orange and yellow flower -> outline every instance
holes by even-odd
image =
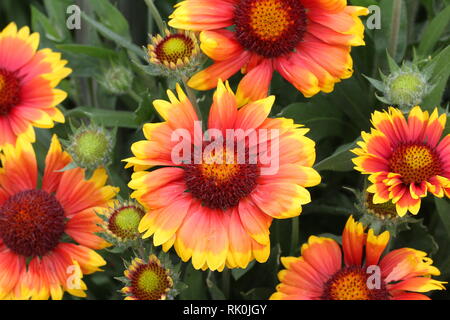
[[[362,224],[354,221],[353,217],[350,217],[343,232],[342,239],[342,249],[336,241],[330,238],[311,236],[306,244],[302,244],[300,257],[282,257],[281,262],[286,269],[279,272],[278,277],[281,282],[270,299],[295,300],[426,300],[430,298],[422,293],[434,290],[443,290],[445,282],[437,281],[430,276],[440,276],[440,271],[432,265],[432,261],[425,252],[409,248],[402,248],[394,250],[383,255],[391,235],[386,231],[377,236],[371,228],[366,234]]]
[[[245,268],[251,260],[266,262],[270,249],[269,228],[273,218],[281,219],[298,216],[302,210],[301,206],[310,202],[310,195],[306,188],[320,184],[321,177],[312,167],[315,160],[315,142],[304,136],[309,131],[286,118],[267,118],[274,102],[273,96],[251,103],[239,108],[236,97],[228,85],[219,80],[209,115],[208,128],[225,135],[231,130],[249,133],[267,129],[270,134],[259,140],[234,137],[231,143],[244,142],[246,161],[240,161],[235,149],[228,144],[211,137],[210,144],[203,143],[201,125],[197,126],[198,117],[193,107],[181,88],[177,86],[178,97],[168,90],[170,101],[154,100],[154,106],[165,122],[145,124],[144,129],[145,141],[139,141],[132,145],[133,158],[126,159],[128,168],[134,166],[135,170],[129,186],[136,191],[132,194],[148,211],[140,223],[139,230],[145,238],[153,235],[154,246],[162,245],[165,252],[173,246],[184,262],[192,258],[193,266],[197,269],[223,270],[224,266]],[[173,162],[173,152],[178,153],[179,140],[173,138],[181,128],[192,143],[188,147],[201,152],[199,161]],[[262,162],[260,156],[264,149],[259,147],[266,142],[270,150],[272,145],[278,147],[279,154],[266,152],[268,161]],[[268,174],[262,174],[271,160],[279,163],[278,170]],[[219,150],[215,153],[205,151],[214,143]],[[145,171],[154,166],[164,167],[151,171]],[[248,161],[256,155],[257,161]]]
[[[364,28],[359,16],[368,14],[368,8],[347,5],[347,0],[186,0],[176,4],[176,9],[170,17],[169,25],[175,28],[200,31],[201,48],[205,54],[214,60],[214,64],[193,76],[188,83],[191,87],[198,90],[206,90],[216,87],[218,78],[225,80],[240,70],[245,74],[237,90],[239,105],[266,97],[268,92],[273,72],[277,71],[307,97],[311,97],[321,91],[329,93],[334,90],[334,84],[351,76],[353,72],[353,63],[350,55],[351,47],[365,44],[363,40]],[[228,28],[234,26],[233,31]]]
[[[125,272],[124,271],[126,286],[121,291],[126,295],[125,300],[164,300],[171,297],[170,293],[174,286],[173,280],[171,277],[171,271],[161,264],[161,261],[154,255],[150,255],[147,262],[146,262],[140,258],[135,258]]]
[[[369,175],[370,187],[366,190],[373,194],[373,202],[377,204],[391,201],[396,205],[397,213],[402,217],[409,211],[413,214],[417,214],[420,208],[421,198],[426,197],[429,192],[438,197],[450,196],[450,133],[441,140],[446,122],[446,114],[439,115],[436,109],[431,115],[417,106],[410,111],[407,121],[399,109],[391,108],[387,111],[380,112],[376,111],[372,116],[373,127],[370,133],[362,132],[363,141],[358,142],[359,147],[351,151],[357,155],[353,160],[355,169]]]
[[[10,23],[0,34],[0,148],[7,144],[15,144],[18,136],[24,136],[30,143],[35,141],[34,127],[43,128],[50,128],[54,126],[54,122],[64,122],[64,115],[55,107],[68,96],[65,92],[55,88],[59,82],[71,73],[71,69],[65,67],[67,61],[61,59],[61,54],[48,49],[37,50],[39,43],[39,33],[30,33],[29,27],[24,27],[18,30],[15,23]]]
[[[45,161],[46,167],[38,188],[38,170],[35,153],[31,144],[19,138],[15,147],[7,144],[0,155],[1,163],[0,176],[0,299],[61,299],[65,291],[76,296],[85,297],[86,286],[81,279],[83,275],[97,271],[106,261],[93,250],[105,248],[109,244],[94,233],[102,230],[97,224],[101,221],[95,211],[108,206],[109,202],[117,194],[117,189],[105,184],[108,177],[104,169],[97,169],[89,180],[85,179],[84,170],[78,168],[62,171],[71,161],[70,155],[63,151],[57,137],[54,136]]]

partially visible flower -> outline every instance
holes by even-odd
[[[139,258],[135,258],[124,273],[125,277],[120,279],[127,284],[121,291],[126,295],[125,300],[164,300],[168,298],[173,299],[173,295],[171,292],[175,286],[171,274],[172,274],[171,270],[165,267],[155,255],[150,255],[147,262]]]
[[[120,63],[116,63],[112,62],[108,67],[104,67],[101,74],[97,80],[108,92],[117,95],[121,95],[129,92],[131,88],[133,83],[134,75],[132,71],[128,68]]]
[[[351,47],[364,45],[364,26],[359,17],[368,14],[368,8],[356,6],[347,6],[347,1],[282,0],[186,0],[175,5],[176,9],[170,17],[169,25],[175,28],[196,31],[200,31],[201,50],[214,61],[213,65],[194,75],[188,83],[192,88],[199,90],[208,90],[216,87],[219,78],[225,80],[241,70],[245,75],[238,88],[237,95],[240,105],[266,97],[274,71],[277,71],[308,98],[322,91],[327,93],[333,91],[335,83],[350,77],[353,72],[353,63],[350,55]]]
[[[78,167],[89,169],[95,169],[101,166],[106,166],[111,160],[111,155],[113,147],[113,139],[111,133],[104,128],[92,123],[87,126],[83,124],[72,133],[69,137],[68,142],[65,143],[67,151],[73,159],[73,161]]]
[[[79,167],[61,172],[71,161],[70,155],[63,151],[57,137],[53,136],[51,145],[45,161],[46,165],[42,179],[38,178],[38,167],[34,150],[31,144],[19,138],[16,147],[6,146],[0,154],[1,164],[0,173],[0,299],[61,299],[65,291],[75,296],[84,297],[86,286],[81,279],[84,274],[91,274],[107,263],[95,250],[105,248],[109,244],[95,234],[102,229],[97,225],[100,221],[95,211],[108,206],[119,189],[105,185],[108,177],[104,169],[97,169],[90,179],[86,179],[84,170]]]
[[[107,241],[116,245],[122,246],[139,238],[139,234],[138,227],[141,220],[145,213],[144,209],[139,205],[132,202],[127,202],[121,203],[117,201],[116,204],[99,215],[105,220],[101,224],[106,234],[106,239]]]
[[[201,53],[196,35],[192,32],[180,30],[173,32],[166,30],[164,36],[158,35],[152,37],[152,43],[147,46],[148,52],[149,62],[153,65],[157,67],[161,74],[168,76],[172,76],[175,74],[179,76],[189,77],[199,66],[201,57]]]
[[[10,23],[0,34],[0,148],[8,144],[14,145],[18,137],[22,136],[29,142],[35,142],[34,127],[43,128],[52,128],[55,122],[65,122],[64,115],[55,107],[67,97],[66,92],[55,88],[59,82],[71,73],[71,69],[65,67],[67,60],[61,60],[61,54],[48,49],[37,50],[39,43],[39,33],[30,33],[29,27],[24,27],[17,31],[16,23]]]
[[[178,98],[173,92],[168,91],[170,102],[156,99],[154,106],[165,122],[145,124],[143,129],[146,140],[134,143],[131,148],[134,156],[123,161],[129,162],[126,167],[134,167],[135,171],[129,184],[134,191],[131,196],[139,201],[146,209],[146,214],[138,227],[144,238],[153,236],[154,246],[162,245],[165,252],[174,246],[177,253],[185,262],[192,258],[193,268],[217,270],[221,271],[225,268],[245,268],[254,259],[260,262],[266,262],[270,253],[269,228],[273,219],[283,219],[299,216],[303,206],[311,201],[310,193],[306,188],[320,184],[321,177],[312,167],[315,160],[315,142],[305,136],[308,130],[286,118],[268,118],[274,101],[273,96],[254,102],[238,108],[236,97],[228,84],[219,81],[210,112],[208,124],[209,133],[215,132],[209,143],[205,139],[194,108],[182,89],[177,85]],[[183,142],[189,151],[194,150],[185,161],[176,161],[180,142],[172,137],[184,132]]]
[[[391,108],[387,111],[380,112],[376,111],[372,116],[373,127],[370,133],[362,132],[363,141],[358,142],[359,147],[351,151],[358,156],[352,159],[355,169],[369,175],[369,180],[372,184],[368,187],[367,191],[373,194],[373,203],[378,204],[392,201],[396,206],[397,213],[402,217],[409,211],[416,215],[419,211],[422,197],[426,197],[429,192],[438,197],[450,196],[450,135],[448,134],[441,140],[446,121],[446,114],[439,115],[436,109],[431,115],[417,106],[410,111],[407,121],[399,109]]]
[[[352,216],[347,221],[342,237],[342,247],[334,240],[330,238],[311,236],[306,244],[301,247],[301,257],[284,257],[280,260],[286,269],[281,271],[278,276],[281,283],[276,287],[277,292],[272,295],[270,299],[295,300],[426,300],[430,298],[422,293],[434,290],[443,290],[445,282],[436,280],[431,277],[440,275],[440,271],[432,265],[432,261],[425,252],[409,248],[396,249],[383,255],[391,235],[386,231],[377,236],[371,228],[366,234],[361,223],[355,222]]]

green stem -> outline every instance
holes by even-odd
[[[395,59],[398,42],[400,27],[401,16],[402,6],[402,0],[393,0],[392,26],[392,30],[388,46],[388,51],[391,57]]]
[[[229,299],[230,297],[230,271],[229,269],[225,267],[222,273],[222,292],[224,293],[225,297]]]
[[[163,20],[159,12],[154,3],[154,0],[145,0],[145,2],[147,5],[156,23],[161,34],[165,35],[165,28]]]
[[[187,95],[197,114],[199,120],[202,120],[202,114],[197,102],[197,98],[195,92],[188,86],[187,81],[188,80],[185,76],[184,78],[183,76],[182,81]]]
[[[291,255],[295,255],[298,248],[297,249],[299,242],[299,217],[297,216],[292,219],[292,225],[291,242],[291,246],[290,250]]]
[[[142,98],[132,89],[131,89],[127,92],[129,96],[139,104],[142,102]]]

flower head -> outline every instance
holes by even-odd
[[[157,35],[152,38],[152,43],[148,45],[148,51],[149,61],[152,65],[157,66],[161,73],[167,76],[170,76],[176,73],[180,76],[190,76],[196,69],[200,63],[201,53],[196,35],[192,32],[179,30],[175,33],[165,29],[165,36]]]
[[[374,87],[383,93],[383,96],[376,96],[379,100],[389,105],[394,105],[409,112],[411,107],[415,106],[421,103],[424,98],[434,86],[429,84],[433,67],[427,67],[422,70],[414,63],[410,62],[405,62],[400,68],[390,56],[387,57],[390,62],[390,74],[387,76],[381,73],[382,81],[366,77]]]
[[[102,225],[106,234],[108,242],[111,242],[118,245],[121,245],[138,239],[139,235],[138,227],[141,219],[145,214],[144,209],[139,205],[132,202],[127,202],[123,203],[117,202],[114,206],[108,209],[104,213],[100,214],[104,221]]]
[[[173,291],[174,285],[173,279],[171,277],[171,270],[162,265],[159,259],[154,255],[150,255],[148,262],[136,257],[124,273],[125,276],[124,281],[127,285],[121,290],[126,296],[125,300],[164,300],[167,298],[173,298],[171,291]]]
[[[83,125],[77,129],[75,131],[69,138],[69,140],[66,144],[67,150],[73,159],[75,164],[82,168],[95,169],[100,166],[104,166],[111,161],[111,154],[113,147],[113,139],[110,133],[104,128],[91,123],[91,124],[87,126]]]
[[[61,59],[61,54],[48,49],[37,50],[39,43],[39,33],[30,33],[29,27],[24,27],[17,31],[16,23],[11,23],[0,32],[0,148],[8,144],[15,144],[19,136],[23,136],[27,140],[31,142],[35,141],[34,127],[45,128],[50,128],[54,126],[54,122],[64,122],[64,115],[55,107],[68,96],[65,92],[55,88],[59,82],[71,73],[71,69],[65,67],[67,61]]]
[[[144,134],[147,140],[137,142],[131,146],[134,157],[125,160],[128,168],[134,166],[135,172],[129,185],[134,191],[132,195],[146,208],[147,213],[141,221],[139,228],[145,238],[153,235],[154,246],[163,245],[163,249],[167,251],[173,246],[184,262],[192,258],[193,266],[197,269],[223,270],[224,266],[245,268],[252,259],[265,263],[270,252],[269,228],[273,218],[288,218],[300,215],[303,205],[310,202],[310,195],[306,188],[320,184],[320,176],[312,167],[315,160],[315,143],[304,135],[309,131],[286,118],[267,118],[275,101],[272,96],[238,108],[236,98],[231,89],[220,81],[214,95],[208,123],[208,130],[204,135],[193,107],[181,88],[177,86],[178,97],[168,90],[170,102],[159,100],[154,101],[154,106],[165,122],[144,124]],[[158,166],[156,170],[146,171],[153,166]],[[181,142],[173,137],[182,137]]]
[[[270,299],[317,300],[424,300],[429,298],[422,293],[434,290],[445,290],[444,283],[431,278],[440,275],[439,270],[432,265],[432,261],[425,252],[409,248],[401,248],[383,254],[389,241],[390,236],[388,230],[377,236],[371,228],[366,234],[361,223],[355,222],[351,216],[347,222],[342,237],[342,247],[333,239],[322,237],[311,236],[306,244],[301,247],[301,257],[284,257],[280,260],[286,269],[281,271],[278,276],[281,283],[277,287],[277,292],[272,295]]]
[[[107,207],[118,190],[104,184],[108,178],[104,169],[96,170],[89,180],[85,178],[83,170],[79,168],[63,171],[59,171],[71,162],[70,156],[62,150],[59,140],[54,136],[45,162],[46,166],[42,180],[42,185],[38,188],[38,171],[35,154],[31,144],[19,139],[16,146],[7,145],[0,154],[2,164],[0,174],[0,299],[49,299],[61,299],[65,290],[75,296],[85,296],[86,285],[81,280],[82,276],[97,271],[106,262],[93,250],[105,248],[109,244],[94,233],[101,231],[95,210]]]
[[[377,204],[386,202],[391,200],[396,206],[397,212],[402,217],[408,211],[416,215],[420,208],[421,198],[426,197],[429,192],[438,197],[450,196],[450,173],[449,169],[450,161],[448,155],[450,151],[450,135],[447,135],[441,140],[446,121],[446,114],[439,115],[436,109],[431,115],[417,106],[412,109],[407,120],[400,110],[394,108],[381,112],[376,111],[372,116],[373,128],[370,133],[362,132],[363,141],[358,142],[359,147],[351,151],[357,155],[353,160],[356,170],[369,175],[370,186],[367,191],[374,194],[373,203]]]
[[[98,82],[110,93],[117,95],[126,94],[131,88],[133,83],[134,75],[130,68],[121,64],[120,62],[113,62],[106,67],[103,67],[103,71],[102,75],[98,77]]]
[[[350,51],[352,46],[364,45],[363,37],[364,27],[359,17],[368,13],[366,8],[346,5],[346,1],[284,0],[186,0],[176,4],[176,9],[170,17],[169,25],[176,28],[196,31],[200,31],[201,48],[205,54],[214,60],[214,64],[193,76],[189,82],[190,87],[200,90],[207,90],[216,87],[218,79],[227,79],[240,70],[246,74],[238,87],[237,94],[240,105],[263,98],[267,95],[273,72],[277,71],[308,98],[320,92],[333,92],[334,84],[352,75],[353,67]]]

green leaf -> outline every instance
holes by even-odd
[[[206,282],[209,292],[210,293],[213,300],[226,300],[226,298],[224,294],[219,288],[216,283],[216,281],[215,276],[213,272],[209,271],[206,280]]]
[[[238,268],[232,269],[231,272],[232,275],[235,280],[239,280],[242,277],[249,271],[250,271],[255,264],[255,262],[254,260],[249,263],[249,264],[246,269]]]
[[[350,160],[356,156],[350,151],[350,150],[356,147],[356,143],[355,142],[343,145],[340,147],[330,156],[317,163],[314,168],[319,171],[329,170],[334,171],[352,171],[354,166],[353,162]]]
[[[68,6],[69,6],[74,2],[71,0],[61,0],[57,1],[51,0],[44,0],[44,4],[50,20],[57,31],[63,40],[70,39],[70,33],[66,25],[67,13],[66,11]]]
[[[77,44],[61,44],[56,46],[56,48],[62,51],[65,51],[77,54],[83,54],[87,55],[91,57],[103,59],[112,59],[117,57],[118,55],[116,52],[110,49],[99,47],[87,45]]]
[[[102,24],[98,22],[94,19],[90,17],[83,12],[81,12],[82,18],[88,22],[91,25],[101,34],[105,37],[113,41],[120,46],[127,49],[136,55],[144,59],[146,58],[143,50],[131,42],[126,38],[116,33]]]
[[[97,0],[89,2],[99,19],[103,24],[103,25],[117,34],[127,39],[131,39],[130,34],[129,26],[127,21],[119,10],[108,0]]]
[[[440,52],[437,56],[432,59],[425,69],[425,73],[431,73],[431,78],[429,82],[434,85],[433,89],[431,91],[424,99],[422,103],[422,106],[427,109],[430,110],[440,105],[444,94],[447,87],[447,83],[450,76],[450,69],[448,66],[448,61],[450,61],[450,46],[448,46]]]
[[[77,108],[70,110],[65,113],[66,117],[86,117],[90,119],[96,123],[106,127],[118,127],[136,129],[140,127],[135,120],[135,116],[133,112],[125,111],[117,111],[87,107],[77,107]]]
[[[184,273],[183,281],[188,287],[188,289],[183,291],[180,295],[181,300],[205,300],[208,298],[206,292],[206,288],[205,283],[203,279],[203,275],[204,273],[200,270],[195,270],[190,262],[186,268],[185,275]]]
[[[338,135],[345,130],[356,132],[354,127],[353,127],[347,122],[342,119],[342,113],[335,108],[331,108],[330,104],[322,100],[317,99],[313,102],[305,103],[295,103],[288,106],[281,112],[281,116],[293,119],[297,123],[302,124],[312,130],[307,134],[310,138],[316,141],[332,136]]]
[[[382,29],[375,32],[375,42],[377,51],[381,52],[387,49],[396,61],[402,60],[406,51],[408,30],[407,25],[407,12],[405,2],[404,0],[381,0],[379,4],[382,13],[381,18],[381,25]]]
[[[444,225],[449,237],[450,237],[450,202],[446,199],[435,198],[435,202],[437,211],[443,224]]]
[[[418,54],[424,57],[430,54],[434,47],[446,30],[449,24],[450,20],[450,6],[447,6],[444,10],[439,13],[427,26],[424,31],[421,38],[422,39],[419,45],[418,50]]]
[[[46,38],[52,41],[58,42],[62,42],[64,39],[63,35],[61,35],[52,23],[48,17],[41,12],[35,7],[31,5],[31,17],[33,30],[44,34]]]
[[[427,252],[429,256],[433,255],[438,251],[439,247],[434,238],[430,233],[427,227],[423,224],[423,220],[421,219],[416,223],[409,224],[407,230],[399,232],[398,237],[395,238],[394,243],[394,249],[407,247],[422,251]]]
[[[155,110],[152,103],[153,99],[152,98],[152,94],[148,91],[144,96],[144,97],[139,104],[139,106],[135,112],[135,122],[140,125],[145,124],[143,123],[149,122],[154,118],[155,114]]]

